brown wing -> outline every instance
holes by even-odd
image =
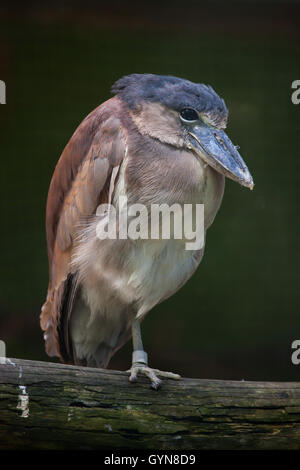
[[[96,109],[82,122],[75,132],[61,155],[53,175],[48,194],[46,216],[46,226],[49,264],[49,282],[47,299],[42,308],[41,317],[41,327],[45,331],[44,335],[47,353],[51,356],[57,355],[66,362],[72,362],[68,340],[67,330],[61,335],[63,308],[69,294],[72,280],[70,266],[73,244],[80,222],[86,219],[94,214],[98,205],[104,202],[108,202],[108,196],[112,182],[112,169],[119,166],[125,154],[125,131],[121,124],[119,117],[122,111],[122,105],[118,98],[112,98]]]

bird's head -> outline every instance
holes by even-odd
[[[178,148],[185,148],[220,173],[243,185],[252,189],[254,185],[252,177],[246,165],[238,151],[224,131],[227,123],[228,112],[225,103],[211,87],[206,85],[193,83],[187,80],[171,76],[164,76],[149,74],[134,74],[124,77],[117,81],[112,88],[112,92],[118,96],[129,108],[134,121],[141,133]]]

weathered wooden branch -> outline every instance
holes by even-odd
[[[126,449],[184,450],[209,449],[300,449],[300,383],[284,383],[183,379],[178,382],[165,379],[161,391],[152,391],[146,379],[141,378],[137,384],[130,384],[126,373],[122,372],[16,359],[6,359],[6,364],[0,364],[0,449],[103,449],[107,450]]]

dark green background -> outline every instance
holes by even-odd
[[[110,96],[110,88],[114,81],[124,75],[136,72],[170,74],[211,85],[225,100],[230,112],[228,133],[246,161],[256,183],[253,193],[228,180],[222,207],[207,235],[206,254],[196,274],[177,294],[154,309],[143,323],[144,343],[150,357],[150,364],[163,369],[177,371],[185,375],[205,378],[299,380],[300,368],[291,364],[291,342],[300,338],[299,266],[300,262],[299,243],[300,226],[299,205],[300,153],[299,147],[300,107],[291,103],[291,82],[300,78],[299,4],[248,3],[229,5],[211,3],[205,6],[193,1],[184,4],[177,2],[132,2],[128,5],[122,2],[98,3],[29,3],[21,9],[4,2],[0,10],[0,78],[7,83],[7,105],[0,105],[1,198],[0,338],[6,341],[8,356],[47,361],[39,324],[39,311],[46,294],[48,275],[44,222],[46,197],[52,173],[61,152],[76,127],[89,112]],[[127,369],[131,359],[131,345],[127,344],[114,358],[109,367]]]

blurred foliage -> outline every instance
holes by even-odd
[[[0,107],[1,148],[0,201],[1,207],[0,338],[6,340],[8,356],[47,360],[39,327],[39,309],[45,298],[48,276],[44,222],[47,191],[55,165],[65,145],[79,123],[96,106],[110,97],[110,86],[121,76],[136,72],[170,74],[209,84],[225,99],[230,112],[228,133],[246,161],[256,183],[253,193],[228,180],[221,209],[207,235],[206,254],[196,274],[177,294],[154,309],[143,324],[144,344],[154,366],[191,376],[234,379],[298,379],[300,370],[290,362],[292,340],[300,339],[299,270],[300,254],[298,243],[300,232],[299,203],[299,178],[300,170],[299,147],[300,107],[291,103],[291,82],[300,77],[299,34],[295,31],[293,9],[269,15],[270,9],[257,6],[244,11],[227,10],[224,21],[211,10],[202,15],[201,7],[192,2],[189,10],[177,14],[176,19],[161,17],[158,3],[153,4],[150,17],[125,14],[113,10],[90,9],[75,11],[38,10],[32,9],[24,15],[5,11],[0,18],[0,77],[7,83],[7,104]],[[128,368],[132,345],[127,344],[112,361],[111,367]]]

